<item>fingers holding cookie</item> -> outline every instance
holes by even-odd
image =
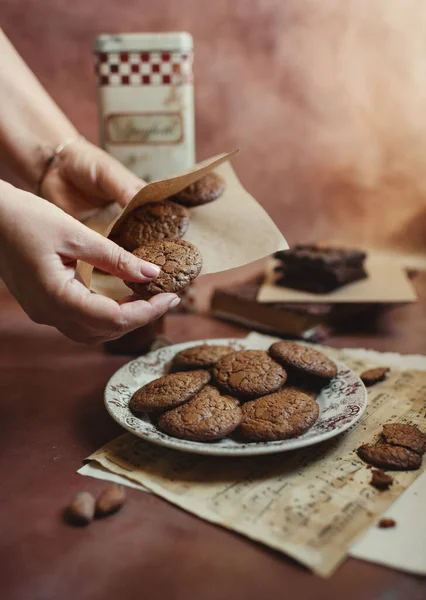
[[[143,298],[147,299],[154,295],[161,293],[178,293],[187,287],[199,274],[202,268],[203,263],[201,254],[196,247],[192,244],[183,240],[160,240],[148,243],[134,250],[133,254],[139,258],[159,266],[161,270],[157,278],[145,284],[139,284],[132,282],[125,282],[128,287]]]

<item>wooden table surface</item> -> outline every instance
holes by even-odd
[[[401,600],[426,598],[426,588],[424,579],[353,559],[347,560],[331,579],[322,580],[288,558],[197,518],[152,495],[129,489],[127,503],[121,514],[83,529],[68,527],[62,520],[62,510],[74,493],[85,488],[95,493],[105,487],[103,482],[75,474],[83,458],[123,432],[108,415],[103,406],[103,390],[107,379],[130,357],[106,355],[101,348],[85,347],[68,340],[53,329],[32,323],[0,283],[0,392],[1,404],[0,433],[0,596],[6,600],[131,599],[185,600],[287,598],[341,600]],[[426,349],[426,273],[414,280],[422,301],[395,309],[383,316],[374,326],[360,322],[352,324],[353,333],[329,339],[330,345],[361,347],[408,353],[425,353]],[[167,333],[174,342],[225,336],[245,336],[246,330],[213,320],[203,315],[172,315],[167,320]],[[208,283],[199,288],[206,303]]]

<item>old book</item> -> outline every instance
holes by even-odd
[[[214,292],[211,304],[211,312],[214,317],[240,324],[251,329],[286,336],[318,341],[325,338],[331,329],[338,328],[341,323],[367,309],[367,305],[353,304],[337,305],[321,303],[309,304],[303,303],[259,303],[256,299],[260,284],[260,279],[224,288],[217,288]]]

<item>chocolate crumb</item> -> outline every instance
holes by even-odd
[[[390,370],[388,367],[378,367],[376,368],[368,369],[361,374],[360,377],[363,382],[366,386],[371,386],[375,384],[384,380]]]
[[[380,528],[392,528],[396,526],[396,523],[394,519],[388,518],[384,518],[379,521],[378,526]]]
[[[370,482],[370,486],[371,485],[380,490],[384,490],[388,489],[393,482],[393,478],[389,475],[385,473],[383,469],[372,469],[372,477]]]

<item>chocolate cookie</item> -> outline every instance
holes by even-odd
[[[233,352],[233,349],[228,346],[220,345],[209,345],[205,344],[192,347],[184,350],[176,354],[172,362],[172,368],[175,370],[184,370],[202,368],[213,368],[221,357]]]
[[[366,444],[358,448],[358,456],[364,461],[377,467],[392,470],[416,470],[421,466],[422,460],[421,456],[415,452],[407,448],[385,444]]]
[[[297,375],[304,373],[305,375],[328,380],[332,379],[337,373],[337,368],[334,362],[329,359],[326,355],[314,349],[292,342],[287,342],[283,341],[272,344],[269,349],[270,356]]]
[[[285,383],[287,375],[284,369],[277,363],[268,356],[267,352],[260,350],[240,350],[242,351],[233,352],[223,357],[218,361],[214,370],[214,376],[218,386],[226,392],[242,400],[247,400],[277,391]]]
[[[319,406],[313,399],[301,392],[285,388],[278,392],[246,403],[242,407],[243,416],[239,431],[244,438],[254,441],[269,441],[280,440],[298,436],[307,431],[315,422],[319,415]]]
[[[172,197],[172,200],[187,207],[194,207],[208,203],[218,198],[223,192],[225,188],[225,182],[223,178],[216,173],[210,172],[202,178],[186,187],[185,189]]]
[[[128,251],[132,251],[148,242],[165,239],[176,239],[182,237],[188,229],[189,223],[189,214],[187,210],[178,204],[168,201],[152,203],[145,204],[135,209],[111,232],[110,237],[113,241]]]
[[[202,267],[202,258],[200,253],[194,245],[188,242],[181,240],[159,240],[144,245],[133,251],[133,254],[139,258],[153,263],[161,267],[162,270],[157,278],[147,283],[143,283],[125,282],[128,287],[143,298],[148,298],[154,295],[165,292],[171,292],[178,293],[187,287],[193,279],[199,275]]]
[[[387,424],[383,426],[382,436],[388,444],[405,447],[421,455],[425,454],[426,450],[426,436],[418,427],[407,424],[398,423],[394,424]]]
[[[370,386],[374,384],[384,380],[386,376],[390,369],[387,367],[378,367],[376,368],[368,369],[361,374],[360,377],[363,382],[366,386]]]
[[[241,409],[237,400],[229,396],[223,395],[215,388],[211,386],[206,386],[193,398],[185,404],[165,413],[159,418],[158,425],[161,430],[175,437],[196,441],[214,441],[224,437],[233,431],[239,426],[242,416]]]
[[[192,371],[175,373],[164,376],[150,382],[135,392],[129,404],[129,408],[136,414],[153,412],[167,410],[180,405],[189,400],[209,382],[211,377],[209,372],[205,370]]]
[[[313,400],[316,400],[320,392],[311,387],[307,386],[299,385],[287,385],[282,389],[284,389],[293,393],[302,393],[308,396]]]

